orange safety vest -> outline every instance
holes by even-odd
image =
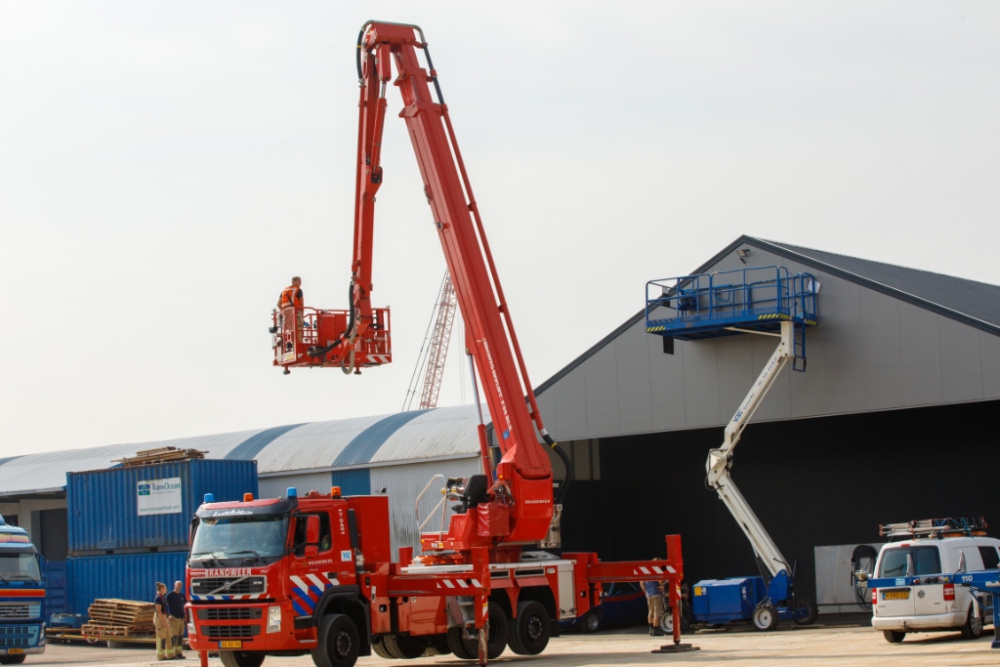
[[[303,298],[301,289],[294,286],[288,286],[282,292],[279,301],[279,307],[283,308],[291,306],[299,310],[303,309]]]

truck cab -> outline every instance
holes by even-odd
[[[40,558],[26,531],[19,527],[7,525],[0,517],[0,665],[23,663],[27,655],[43,653],[45,649],[45,587],[41,576]]]
[[[992,621],[992,596],[977,592],[962,584],[962,573],[996,569],[1000,563],[1000,540],[981,535],[976,531],[954,531],[922,532],[918,530],[911,537],[896,535],[897,540],[883,545],[874,567],[873,577],[867,583],[872,596],[872,627],[882,631],[887,641],[894,643],[901,642],[907,633],[935,631],[961,631],[962,636],[970,639],[980,637],[986,624]]]

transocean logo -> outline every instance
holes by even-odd
[[[496,392],[501,404],[503,415],[506,425],[506,429],[504,433],[504,439],[509,435],[511,428],[510,418],[508,412],[492,357],[488,344],[484,338],[483,346],[486,353],[488,362],[494,383]]]

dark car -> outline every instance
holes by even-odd
[[[560,627],[580,629],[584,632],[595,632],[606,627],[642,625],[648,622],[648,607],[645,594],[640,584],[629,582],[620,582],[606,585],[599,605],[578,618],[560,621]]]

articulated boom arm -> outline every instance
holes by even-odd
[[[743,430],[763,400],[782,369],[793,356],[793,322],[783,321],[780,334],[763,334],[780,336],[780,342],[724,432],[724,442],[722,447],[710,450],[706,466],[708,484],[715,489],[750,541],[756,555],[773,577],[783,570],[790,575],[791,568],[736,486],[730,475],[732,464],[732,453],[739,441]]]
[[[532,542],[546,537],[553,513],[552,474],[549,458],[537,441],[536,430],[551,444],[538,409],[481,220],[422,31],[417,26],[368,21],[362,29],[358,46],[360,95],[354,261],[353,269],[354,304],[362,324],[372,311],[367,297],[371,286],[372,233],[375,196],[382,181],[381,146],[386,110],[385,92],[394,67],[397,75],[393,84],[399,88],[404,105],[400,114],[407,126],[424,184],[424,188],[467,332],[467,346],[474,360],[503,456],[495,471],[497,479],[488,499],[471,512],[465,526],[459,515],[454,516],[450,532],[434,542],[435,548],[471,548],[470,540]],[[429,69],[422,68],[417,52],[422,49]],[[429,84],[433,83],[437,101],[433,98]],[[463,538],[455,532],[469,529]]]

